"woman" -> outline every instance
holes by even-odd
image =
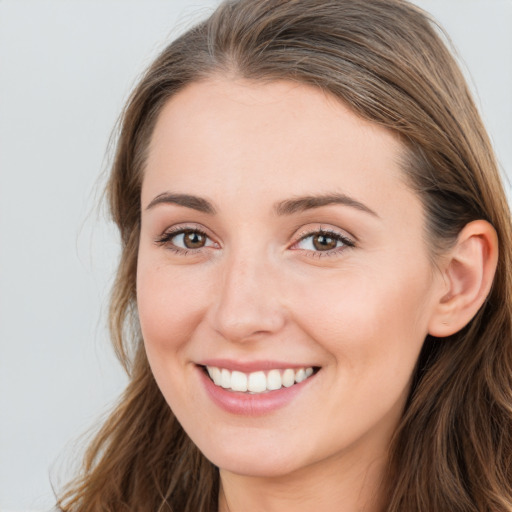
[[[266,510],[423,511],[512,511],[512,332],[510,215],[490,143],[461,74],[426,13],[402,0],[243,0],[223,3],[207,21],[192,29],[165,49],[138,84],[125,110],[108,189],[111,211],[121,233],[123,250],[111,304],[111,329],[116,350],[131,379],[123,398],[88,450],[82,474],[59,503],[65,511],[111,510],[238,511]]]

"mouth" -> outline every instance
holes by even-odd
[[[263,394],[279,390],[283,388],[289,388],[310,378],[318,372],[321,368],[312,366],[308,367],[279,369],[271,369],[267,371],[258,371],[247,373],[214,366],[202,366],[203,371],[215,385],[228,391],[239,392],[250,394]]]

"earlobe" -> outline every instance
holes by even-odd
[[[491,288],[496,269],[498,257],[498,241],[495,229],[491,224],[483,220],[477,220],[467,224],[460,232],[455,245],[448,253],[441,269],[446,286],[437,303],[429,324],[429,334],[438,337],[450,336],[465,327],[476,314],[484,302]]]

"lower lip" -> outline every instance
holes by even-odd
[[[299,383],[287,388],[283,387],[278,390],[255,394],[231,391],[215,385],[202,369],[198,367],[202,382],[205,387],[208,394],[214,403],[226,411],[233,414],[245,416],[254,416],[265,415],[284,407],[292,401],[297,395],[301,393],[314,377],[314,375]]]

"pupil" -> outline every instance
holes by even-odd
[[[204,247],[205,243],[205,237],[201,234],[193,231],[189,231],[184,234],[184,243],[186,247],[191,249]]]
[[[334,238],[324,235],[317,235],[313,240],[313,244],[316,249],[326,251],[324,250],[328,250],[336,248],[336,244],[337,242]]]

